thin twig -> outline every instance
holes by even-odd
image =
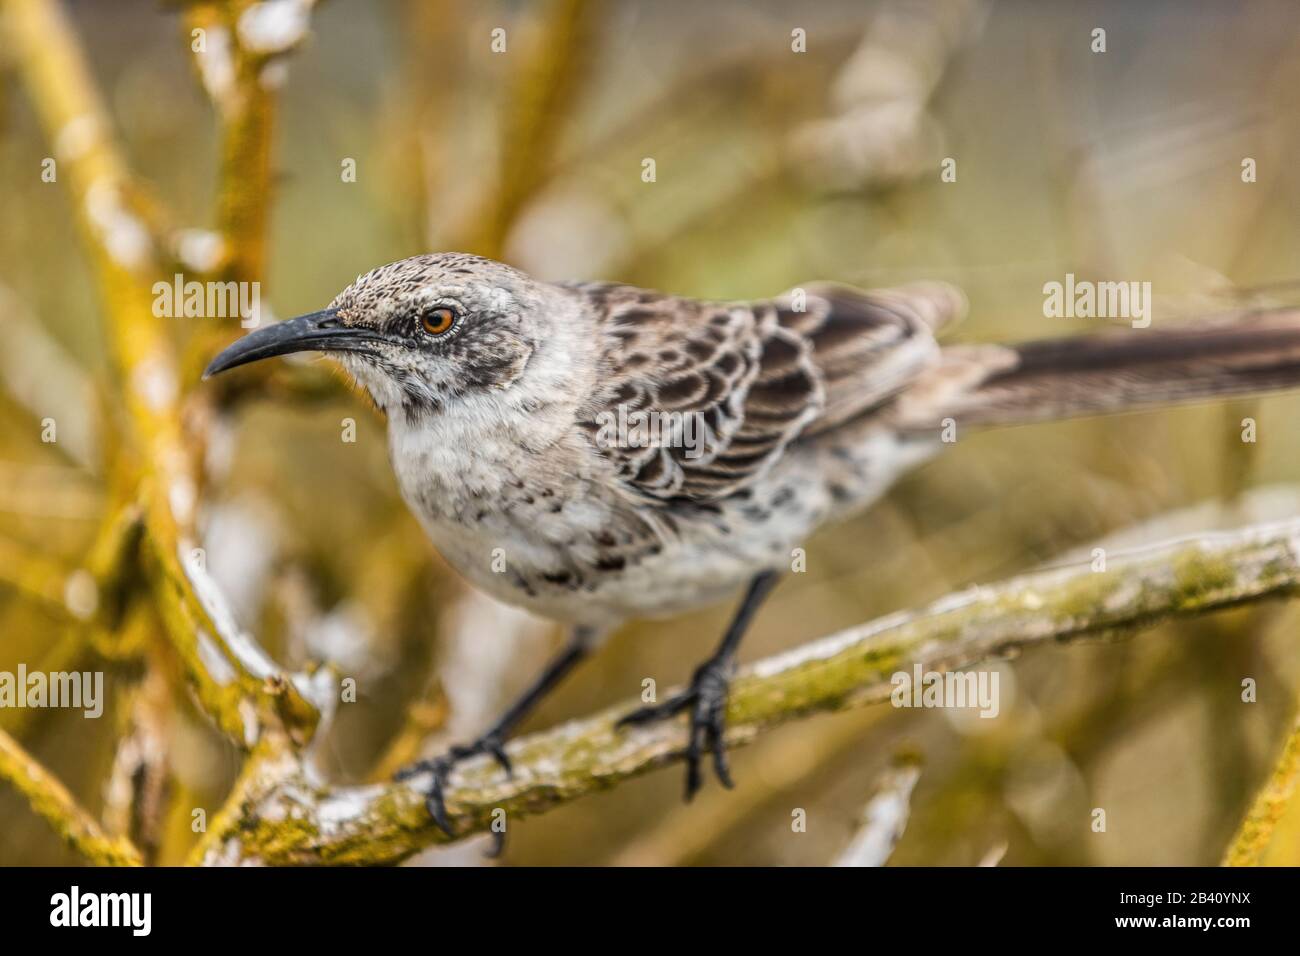
[[[0,385],[45,428],[47,423],[55,429],[47,442],[73,462],[92,473],[100,466],[99,440],[94,389],[90,378],[54,337],[50,335],[16,294],[5,286],[0,286],[0,329],[6,345],[0,352]]]
[[[273,178],[272,147],[276,94],[283,77],[276,60],[294,50],[305,37],[314,0],[286,0],[274,5],[248,0],[209,0],[191,5],[186,23],[203,41],[191,43],[199,75],[219,117],[221,150],[216,219],[221,242],[223,278],[254,282],[264,274]]]

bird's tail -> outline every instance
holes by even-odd
[[[1300,386],[1300,309],[1289,307],[1235,313],[1171,328],[1122,331],[1039,341],[1007,346],[954,346],[943,349],[940,362],[920,375],[900,396],[895,409],[900,427],[910,432],[941,428],[946,418],[960,425],[992,427],[1091,415],[1108,414],[1223,397],[1256,395]]]

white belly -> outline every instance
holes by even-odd
[[[796,565],[796,550],[820,524],[864,507],[884,493],[901,472],[933,453],[934,445],[901,445],[892,433],[880,431],[793,449],[742,498],[721,502],[717,513],[686,516],[674,510],[676,530],[662,535],[657,553],[642,555],[616,570],[598,570],[589,541],[604,528],[627,527],[625,504],[604,500],[581,482],[554,491],[541,509],[510,498],[524,492],[509,485],[481,508],[450,514],[431,507],[419,481],[404,482],[404,494],[440,553],[471,583],[502,601],[558,621],[607,626],[629,619],[663,617],[730,599],[763,569],[789,570]],[[579,586],[547,579],[563,568],[575,568]],[[537,499],[538,490],[529,488],[528,496]],[[646,508],[653,520],[657,509]]]

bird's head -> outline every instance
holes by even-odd
[[[559,288],[535,281],[523,273],[495,261],[458,253],[419,255],[382,266],[355,279],[326,309],[259,329],[232,344],[210,363],[204,377],[269,357],[304,351],[326,352],[357,378],[385,412],[405,411],[408,417],[439,410],[449,403],[479,393],[512,389],[521,379],[541,348],[555,353],[553,336],[564,338],[563,320],[572,305]]]

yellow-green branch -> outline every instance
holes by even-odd
[[[108,866],[141,866],[141,854],[127,839],[111,837],[103,831],[90,814],[77,803],[66,789],[6,733],[0,729],[0,777],[12,783],[18,791],[26,797],[34,812],[46,820],[71,847],[92,863]]]
[[[200,78],[216,110],[219,123],[220,158],[216,202],[216,225],[222,255],[214,272],[222,281],[259,282],[265,278],[270,218],[274,188],[273,142],[278,88],[282,81],[282,59],[303,40],[315,0],[287,0],[278,8],[251,0],[209,0],[191,5],[186,18],[190,44]],[[197,335],[184,366],[186,374],[196,373],[235,329],[223,325],[209,334]],[[224,381],[215,389],[225,398],[230,397]],[[275,18],[277,26],[268,30],[268,18]],[[201,31],[201,44],[194,39],[194,31]]]
[[[1198,614],[1238,604],[1291,595],[1300,583],[1300,519],[1173,543],[1126,556],[1112,555],[1108,571],[1094,572],[1089,565],[1043,571],[950,595],[917,612],[898,614],[828,637],[746,668],[734,681],[727,711],[727,740],[732,747],[749,742],[762,730],[818,711],[831,711],[888,699],[893,675],[919,664],[927,671],[950,671],[1025,648],[1108,633],[1134,631],[1172,616]],[[431,823],[420,791],[406,784],[332,788],[315,779],[292,749],[270,740],[247,764],[230,801],[191,858],[197,863],[388,864],[448,838]],[[635,705],[628,704],[515,741],[507,747],[515,770],[510,778],[486,758],[466,763],[453,774],[446,800],[456,838],[488,830],[496,811],[504,811],[506,822],[547,810],[679,759],[687,740],[683,720],[625,730],[615,729],[616,720]]]
[[[183,384],[166,324],[152,314],[152,284],[160,275],[159,260],[148,230],[131,199],[136,195],[79,42],[58,5],[48,0],[4,0],[9,30],[20,71],[72,191],[78,220],[94,263],[120,387],[131,427],[126,436],[126,477],[120,480],[138,503],[143,522],[146,583],[201,702],[220,727],[237,741],[250,746],[267,723],[284,719],[291,733],[302,738],[315,725],[316,713],[287,678],[272,670],[250,640],[238,631],[203,568],[204,560],[192,541],[199,489],[196,441],[182,429]]]
[[[1267,783],[1259,793],[1225,855],[1224,866],[1260,866],[1273,845],[1276,826],[1287,812],[1295,809],[1297,796],[1300,792],[1300,720],[1296,721],[1284,745],[1278,761]]]

